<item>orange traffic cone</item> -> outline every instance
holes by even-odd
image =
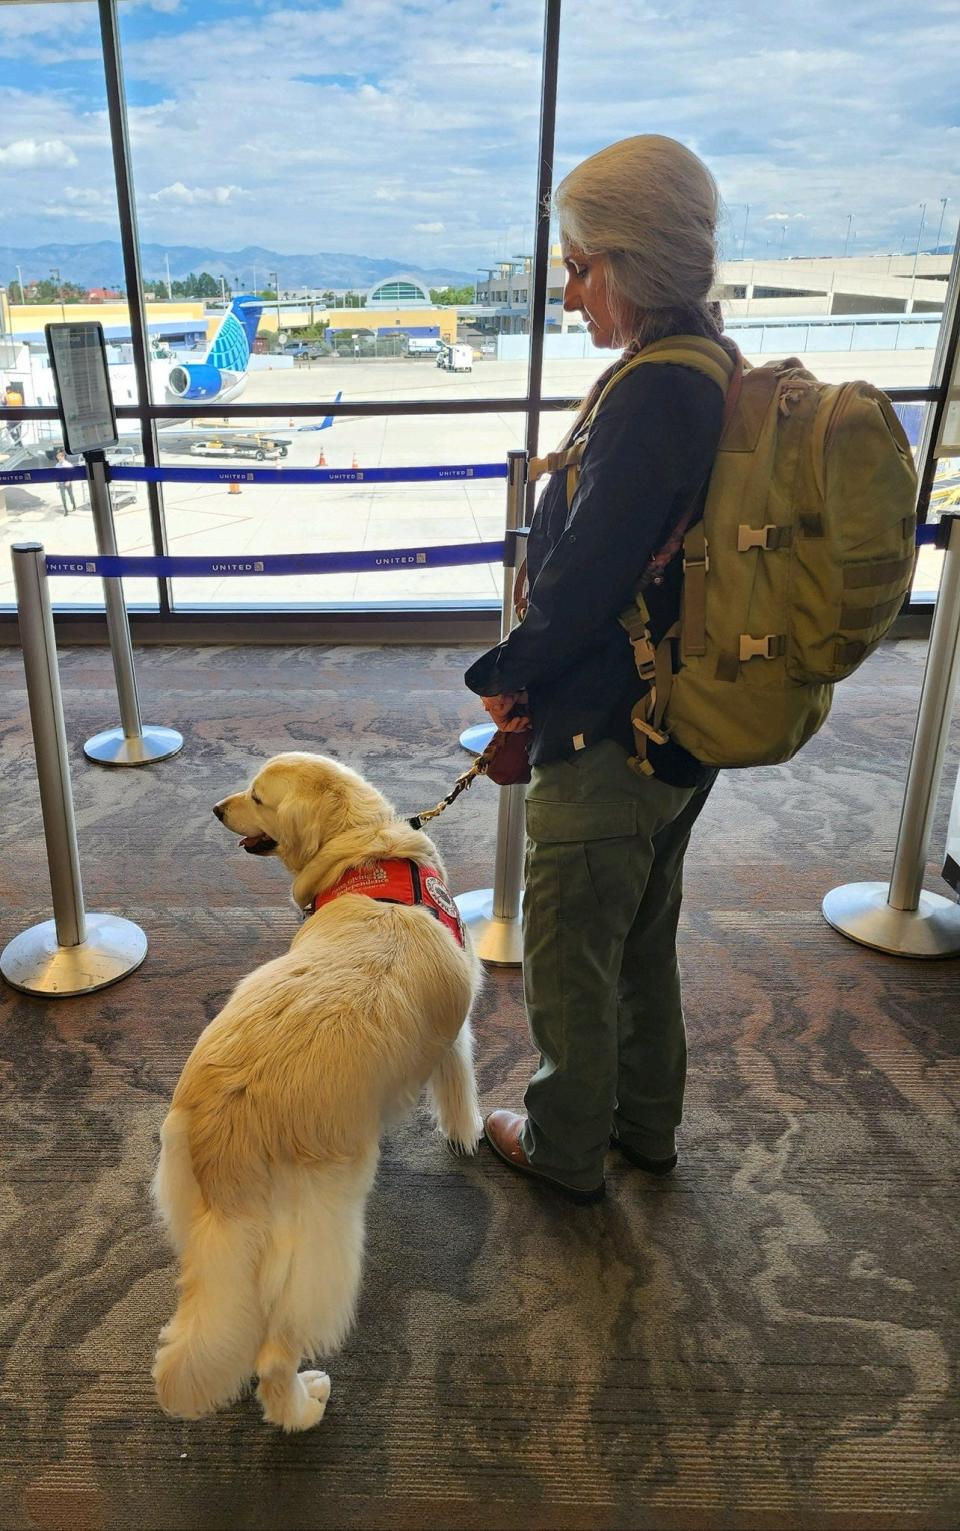
[[[238,494],[241,492],[239,484],[235,481],[231,481],[229,487],[229,494]]]
[[[316,465],[318,467],[327,467],[327,462],[325,455],[324,450],[321,448]]]
[[[352,461],[351,465],[352,469],[358,469],[359,465],[356,452],[354,452],[352,457]]]

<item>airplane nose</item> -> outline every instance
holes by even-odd
[[[222,803],[218,803],[213,806],[213,811],[216,817],[222,822],[224,821],[225,810]]]

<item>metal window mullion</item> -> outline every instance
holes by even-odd
[[[553,186],[552,176],[555,142],[561,0],[545,0],[537,196],[534,227],[533,296],[530,321],[530,348],[528,380],[526,448],[529,459],[537,454],[541,405],[547,283],[550,248],[550,203]],[[526,518],[529,522],[533,499],[533,487],[527,486]]]
[[[134,367],[140,408],[135,416],[139,419],[144,462],[147,467],[160,467],[160,462],[154,414],[142,408],[151,404],[148,337],[140,260],[140,246],[133,189],[128,126],[122,68],[117,0],[98,0],[103,60],[129,316]],[[168,550],[163,503],[159,484],[149,483],[147,487],[148,508],[154,552],[158,556],[164,556]],[[157,580],[160,615],[169,616],[171,609],[169,580]]]

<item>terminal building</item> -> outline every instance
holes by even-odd
[[[796,314],[817,315],[942,312],[951,262],[949,255],[918,254],[916,258],[891,256],[720,261],[713,293],[728,317],[783,317]],[[489,311],[477,316],[481,325],[499,333],[525,333],[529,325],[533,288],[532,258],[524,257],[498,263],[477,286],[477,303]],[[564,270],[559,245],[551,246],[546,295],[547,330],[562,333],[581,324],[578,316],[563,313]]]

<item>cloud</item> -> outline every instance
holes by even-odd
[[[212,204],[221,206],[251,194],[243,188],[235,185],[207,187],[189,187],[178,181],[158,191],[150,194],[150,200],[161,203],[185,205]]]
[[[98,224],[116,228],[118,223],[116,210],[105,206],[101,208],[90,208],[69,204],[48,203],[36,209],[37,216],[46,219]]]
[[[78,207],[103,207],[116,208],[116,199],[113,190],[108,191],[85,187],[76,187],[68,185],[63,187],[63,193],[68,202]]]
[[[145,237],[237,249],[261,243],[281,252],[325,249],[388,256],[402,265],[443,263],[466,270],[532,248],[542,39],[542,0],[457,0],[427,8],[416,0],[230,0],[125,0],[121,31],[138,209]],[[725,206],[721,235],[731,254],[780,253],[782,236],[797,255],[837,252],[844,246],[887,252],[916,242],[920,202],[929,203],[925,238],[935,239],[943,197],[948,199],[941,239],[953,237],[960,200],[960,117],[955,82],[960,26],[956,0],[928,0],[919,11],[896,0],[816,0],[783,9],[755,0],[720,9],[699,1],[566,0],[561,35],[555,178],[606,143],[639,132],[668,133],[701,154],[718,180]],[[23,145],[59,144],[80,163],[68,177],[75,190],[51,193],[26,174],[5,198],[5,238],[24,245],[51,236],[53,200],[64,207],[63,238],[75,237],[78,216],[102,208],[86,190],[113,183],[102,83],[95,67],[80,75],[69,65],[98,54],[96,6],[7,6],[0,1],[0,118]],[[14,169],[11,144],[0,150],[0,172]]]
[[[68,144],[61,139],[48,139],[40,141],[33,139],[20,139],[0,148],[0,165],[7,165],[16,169],[59,168],[71,167],[78,164],[77,156]]]

